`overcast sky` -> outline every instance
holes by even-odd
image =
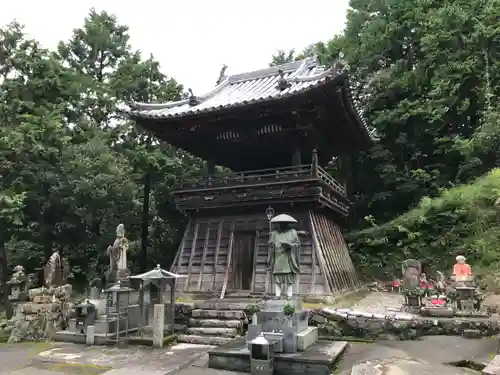
[[[119,22],[129,26],[132,48],[141,50],[146,58],[152,53],[160,62],[164,73],[175,78],[186,87],[191,87],[196,95],[201,95],[212,89],[223,64],[228,65],[228,74],[245,72],[266,67],[277,48],[286,50],[294,48],[299,52],[303,47],[320,40],[327,40],[344,29],[348,0],[307,0],[303,1],[265,0],[183,0],[142,0],[138,1],[116,0],[87,0],[67,1],[57,0],[35,1],[17,1],[7,1],[0,11],[0,25],[4,25],[14,19],[25,25],[29,35],[43,43],[45,47],[53,48],[59,40],[65,40],[70,37],[73,29],[81,26],[89,9],[105,10],[117,16]]]

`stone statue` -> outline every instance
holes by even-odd
[[[47,288],[55,287],[59,286],[63,284],[62,269],[62,263],[60,255],[57,249],[51,256],[48,261],[44,268],[44,278],[45,284]]]
[[[457,263],[454,265],[453,270],[453,276],[456,277],[463,277],[472,276],[472,270],[470,266],[466,263],[466,259],[464,256],[460,255],[456,257],[456,259]]]
[[[285,214],[281,214],[273,218],[270,222],[278,224],[278,229],[271,232],[269,240],[268,269],[272,274],[273,279],[275,286],[275,296],[280,298],[282,290],[286,290],[286,294],[288,298],[292,297],[293,289],[297,274],[299,274],[300,268],[299,264],[300,260],[299,256],[300,252],[300,242],[296,231],[290,227],[290,223],[298,223],[293,217]]]
[[[115,276],[119,278],[128,276],[127,255],[128,248],[129,246],[127,238],[125,236],[125,228],[123,224],[119,224],[116,229],[116,238],[113,245],[107,247],[107,254],[110,260],[110,274]]]
[[[422,271],[421,262],[417,260],[412,259],[408,259],[403,262],[402,266],[403,280],[403,288],[413,288],[418,287],[420,283],[420,279]]]

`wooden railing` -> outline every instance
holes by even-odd
[[[338,182],[322,168],[314,163],[273,169],[268,169],[256,170],[233,173],[209,175],[186,180],[174,186],[174,190],[186,192],[200,190],[207,190],[222,189],[230,187],[250,187],[262,185],[280,184],[284,182],[298,182],[308,180],[312,181],[316,180],[320,180],[326,185],[342,196],[346,197],[346,192],[345,187]]]

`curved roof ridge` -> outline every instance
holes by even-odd
[[[156,110],[167,109],[187,104],[189,104],[190,98],[177,101],[172,101],[164,103],[155,103],[133,102],[128,104],[131,109]],[[212,97],[218,93],[229,84],[230,80],[226,78],[210,92],[202,96],[196,97],[200,103]]]
[[[280,69],[285,73],[291,73],[287,78],[288,81],[295,82],[305,82],[312,81],[326,77],[331,73],[331,68],[319,74],[309,76],[305,74],[309,69],[319,66],[318,58],[314,57],[307,57],[303,59],[250,72],[237,74],[227,77],[211,91],[205,95],[196,97],[198,104],[209,99],[218,93],[228,85],[239,83],[245,81],[260,79],[277,75]],[[156,103],[134,102],[127,104],[132,110],[162,110],[189,104],[189,98],[176,101],[172,101],[164,103]]]

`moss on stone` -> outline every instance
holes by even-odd
[[[103,373],[112,369],[112,367],[107,366],[103,366],[92,364],[65,363],[47,363],[46,369],[50,371],[59,372],[67,374],[88,375],[98,375]]]

